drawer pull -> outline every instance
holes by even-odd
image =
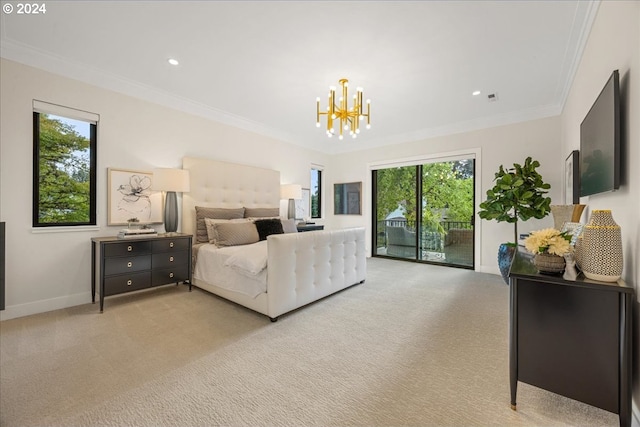
[[[169,275],[170,278],[173,278],[174,277],[174,273],[172,272],[170,272]]]
[[[132,251],[132,247],[130,244],[127,248],[127,251],[130,252]]]
[[[174,261],[174,257],[172,255],[169,259],[170,262],[173,262]]]
[[[131,261],[127,263],[127,267],[131,268],[133,264]]]
[[[169,247],[172,248],[174,247],[174,242],[170,242]]]
[[[132,280],[128,280],[127,282],[127,286],[131,286],[132,284]]]

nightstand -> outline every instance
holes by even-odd
[[[311,224],[306,224],[302,223],[297,225],[297,228],[298,232],[302,232],[319,230],[323,230],[325,226],[321,225]]]
[[[104,310],[104,297],[140,290],[172,283],[191,282],[191,258],[192,236],[187,234],[175,233],[168,233],[150,237],[144,237],[129,239],[120,239],[116,237],[102,237],[92,238],[92,279],[91,283],[92,303],[95,303],[96,283],[99,282],[100,306],[100,313]]]

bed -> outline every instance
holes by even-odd
[[[209,209],[216,212],[234,212],[234,218],[227,221],[243,222],[235,213],[243,208],[245,221],[265,216],[273,220],[272,210],[280,205],[280,173],[273,170],[202,158],[184,157],[183,168],[190,171],[191,191],[182,196],[182,232],[194,234],[194,272],[191,284],[195,286],[267,316],[273,321],[284,314],[356,284],[364,283],[366,276],[365,228],[355,228],[336,230],[322,230],[299,233],[272,234],[257,243],[219,248],[208,242],[207,229],[203,229],[202,213]],[[230,259],[251,265],[250,271],[241,271]],[[261,260],[266,260],[266,268],[258,271]],[[263,246],[265,251],[261,252],[258,246]],[[234,226],[222,225],[228,229]],[[245,256],[252,252],[250,259]],[[221,218],[223,223],[228,218]]]

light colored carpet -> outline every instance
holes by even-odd
[[[0,422],[7,426],[41,425],[172,426],[196,425],[307,426],[355,425],[378,426],[421,425],[598,426],[618,424],[614,414],[520,383],[517,412],[509,408],[508,351],[508,288],[498,276],[436,266],[429,266],[375,258],[368,261],[368,281],[280,318],[277,322],[199,290],[189,293],[185,286],[170,286],[142,293],[106,299],[104,313],[99,315],[97,306],[91,304],[0,323]]]

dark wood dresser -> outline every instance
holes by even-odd
[[[634,289],[621,280],[613,283],[593,281],[580,274],[575,282],[564,280],[561,275],[543,275],[537,272],[530,256],[519,250],[512,263],[510,273],[510,379],[512,408],[516,409],[517,382],[520,381],[618,414],[621,426],[631,426],[631,377],[632,303],[634,299]]]
[[[92,302],[95,303],[96,283],[99,283],[100,305],[100,312],[104,307],[104,297],[172,283],[191,282],[191,257],[192,235],[177,233],[169,233],[150,237],[143,237],[131,239],[120,239],[116,237],[104,237],[92,238]]]

